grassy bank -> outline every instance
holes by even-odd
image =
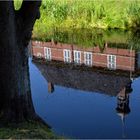
[[[84,28],[91,29],[95,28],[112,29],[121,29],[125,30],[134,29],[139,29],[140,27],[140,0],[42,0],[42,4],[40,9],[41,13],[41,17],[36,23],[34,27],[33,36],[39,38],[46,36],[51,32],[52,32],[56,29],[65,28]],[[18,10],[19,9],[22,2],[22,0],[14,0],[16,9]]]
[[[119,43],[133,42],[133,36],[129,33],[124,32],[124,30],[134,30],[140,28],[140,0],[42,0],[42,4],[40,8],[41,14],[40,19],[36,21],[33,32],[33,39],[38,40],[49,41],[47,40],[53,39],[58,42],[69,43],[77,44],[83,46],[91,46],[96,45],[103,46],[106,41],[108,42]],[[16,9],[18,10],[22,4],[22,0],[14,0]],[[115,34],[112,29],[118,29]],[[139,40],[137,36],[135,40]],[[97,31],[95,27],[99,29]],[[136,36],[136,34],[133,35]],[[137,43],[132,43],[135,44]]]
[[[35,122],[31,121],[32,122],[24,122],[17,124],[13,123],[5,125],[6,126],[1,126],[0,129],[0,138],[3,139],[52,139],[57,138],[47,126],[48,125],[45,125],[39,122]]]
[[[97,28],[102,28],[106,29],[111,28],[127,29],[135,28],[135,29],[140,27],[140,1],[138,0],[43,0],[41,8],[41,16],[40,20],[37,21],[34,28],[34,36],[42,36],[47,35],[47,33],[55,29],[56,28],[86,28],[91,29],[96,27]]]

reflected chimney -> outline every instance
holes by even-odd
[[[48,82],[48,93],[53,93],[54,91],[54,85],[50,82]]]

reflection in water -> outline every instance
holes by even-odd
[[[129,87],[131,84],[131,79],[130,81],[129,76],[127,77],[123,76],[119,76],[114,74],[109,75],[108,73],[104,73],[99,71],[100,70],[96,70],[96,72],[78,69],[76,69],[77,67],[69,69],[71,68],[67,65],[63,65],[63,67],[55,63],[55,64],[50,63],[46,64],[48,65],[39,63],[36,61],[34,61],[34,63],[41,72],[44,77],[48,82],[48,93],[50,93],[54,92],[56,84],[57,86],[62,86],[70,88],[74,88],[79,90],[90,91],[91,95],[93,93],[94,95],[94,91],[101,93],[103,93],[110,96],[117,96],[117,100],[118,100],[116,107],[117,114],[121,115],[121,118],[124,126],[124,121],[125,115],[129,113],[130,112],[129,105],[129,95],[128,91],[131,91],[131,87]]]
[[[41,72],[44,77],[48,82],[48,93],[53,93],[55,89],[55,85],[63,86],[68,88],[72,88],[80,90],[89,91],[92,93],[97,92],[105,94],[111,96],[117,96],[117,109],[116,107],[117,114],[121,117],[123,130],[122,134],[123,132],[124,134],[124,125],[125,115],[129,113],[130,113],[129,102],[129,92],[131,92],[132,91],[131,86],[131,80],[129,76],[123,73],[119,75],[117,75],[117,71],[111,74],[110,75],[108,71],[104,72],[103,70],[97,69],[93,71],[85,69],[85,65],[83,70],[82,67],[78,68],[76,67],[78,66],[64,64],[49,62],[47,64],[37,60],[33,60],[34,63]],[[124,135],[123,133],[123,137],[124,137]]]
[[[112,73],[109,73],[109,71],[105,71],[100,69],[99,70],[97,69],[93,71],[90,68],[89,70],[84,67],[78,67],[74,65],[69,65],[62,63],[57,62],[41,63],[36,63],[39,61],[34,60],[34,62],[37,67],[41,72],[44,77],[48,82],[48,92],[53,92],[54,90],[54,85],[58,85],[70,88],[93,92],[96,92],[94,91],[102,93],[112,96],[114,96],[118,95],[119,92],[129,84],[131,83],[129,76],[124,73],[123,73],[119,75],[118,76],[116,72]]]
[[[139,76],[140,65],[140,55],[137,47],[135,50],[135,41],[131,42],[129,33],[127,38],[124,34],[119,38],[114,38],[114,36],[110,39],[102,35],[101,36],[101,42],[92,36],[90,36],[93,43],[89,42],[90,46],[82,45],[82,40],[78,45],[78,39],[76,40],[74,36],[69,40],[63,43],[63,36],[57,40],[54,38],[47,42],[36,41],[32,41],[32,61],[41,73],[47,82],[48,86],[43,88],[49,92],[54,94],[47,94],[47,97],[43,99],[45,103],[48,108],[46,106],[44,112],[39,111],[45,119],[47,121],[51,122],[51,125],[58,134],[62,134],[71,136],[74,138],[122,138],[126,137],[131,138],[135,138],[135,135],[129,135],[133,132],[128,129],[133,125],[129,125],[133,122],[132,120],[125,124],[126,117],[130,112],[131,105],[129,103],[130,93],[134,92],[131,87],[135,78]],[[120,119],[118,122],[113,113],[115,112],[120,116],[122,123],[122,137],[120,135]],[[84,99],[84,103],[81,103],[83,97],[82,93],[88,93],[87,95],[83,95],[89,100]],[[106,97],[112,97],[106,103],[106,99],[101,95],[109,95]],[[82,126],[83,124],[88,128],[87,132]],[[77,104],[73,101],[74,96],[76,98]],[[104,133],[103,131],[99,131],[101,128],[105,128]],[[102,107],[96,104],[105,104]],[[117,99],[117,105],[115,102],[114,97]],[[91,106],[85,105],[89,103],[92,104]],[[66,95],[69,91],[70,93],[68,97]],[[103,93],[97,95],[93,93]],[[113,106],[116,110],[113,112]],[[75,118],[78,118],[78,121],[75,121]],[[52,108],[57,105],[56,109]],[[140,134],[136,134],[137,138]],[[56,111],[62,112],[60,114]],[[68,107],[65,106],[69,103]],[[71,116],[72,113],[75,117]],[[61,110],[59,106],[62,106]],[[76,112],[80,112],[78,115]],[[109,111],[109,114],[105,113]],[[49,114],[51,114],[49,120]],[[55,118],[52,116],[58,116]],[[88,118],[84,118],[85,115]],[[127,130],[125,129],[127,124]],[[41,90],[43,92],[47,92],[45,91]],[[75,105],[70,105],[74,103]],[[75,112],[75,107],[77,109]],[[81,109],[83,111],[81,114]],[[131,112],[133,116],[133,112],[131,111]],[[91,103],[88,101],[91,100]],[[131,114],[130,117],[127,119],[131,118]],[[42,95],[43,97],[46,95]],[[70,110],[70,106],[72,106]],[[110,123],[106,122],[110,121]]]
[[[139,60],[137,58],[139,55],[139,53],[134,50],[130,49],[132,50],[121,48],[111,48],[110,44],[108,43],[105,44],[105,47],[103,51],[101,50],[99,46],[98,46],[87,48],[78,47],[77,45],[66,44],[60,43],[55,44],[53,41],[49,42],[45,42],[33,41],[32,44],[33,45],[32,50],[33,56],[38,58],[42,58],[48,60],[48,61],[53,60],[58,61],[62,61],[66,63],[73,63],[80,65],[85,64],[83,65],[90,66],[101,67],[111,69],[117,69],[130,71],[134,71],[139,68],[137,64],[139,63]]]

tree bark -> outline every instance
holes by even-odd
[[[33,106],[31,97],[30,82],[29,76],[28,57],[28,48],[27,46],[30,40],[32,32],[33,26],[37,18],[39,18],[39,9],[41,2],[39,1],[23,1],[21,8],[19,11],[15,11],[13,1],[9,0],[10,1],[0,1],[0,78],[1,76],[0,85],[0,109],[1,113],[0,117],[6,119],[7,121],[10,120],[14,120],[18,121],[34,117],[35,116],[35,112]]]

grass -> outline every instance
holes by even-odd
[[[34,35],[39,36],[43,35],[47,32],[54,30],[56,28],[87,28],[91,29],[96,27],[97,28],[109,29],[110,28],[117,29],[115,28],[124,29],[139,28],[140,22],[140,1],[136,0],[85,0],[43,0],[41,8],[41,16],[40,20],[37,21],[36,24],[34,28]]]
[[[17,124],[12,123],[7,125],[3,126],[0,127],[0,138],[3,139],[52,139],[57,138],[53,133],[47,126],[47,125],[42,124],[42,123],[30,121],[31,122],[24,122]]]
[[[130,30],[139,29],[140,27],[140,0],[42,0],[42,4],[40,9],[41,15],[40,19],[36,21],[33,32],[33,38],[36,39],[40,40],[47,41],[53,38],[53,39],[57,41],[64,42],[79,44],[83,43],[83,39],[85,44],[81,45],[87,46],[91,46],[91,45],[99,43],[99,44],[103,45],[104,41],[109,38],[105,36],[101,37],[98,33],[96,39],[95,36],[90,34],[94,34],[94,28],[99,28],[105,30],[109,29]],[[20,9],[21,3],[22,5],[22,0],[14,0],[15,8],[16,10]],[[84,32],[83,35],[77,31],[80,29],[88,29],[89,34]],[[125,35],[124,37],[120,39],[122,44],[122,40],[124,43],[126,39]],[[119,38],[112,38],[117,42]],[[72,32],[63,31],[68,29],[72,30],[70,31]],[[88,37],[91,40],[95,40],[93,41],[89,41]],[[85,37],[87,38],[85,41]],[[59,34],[58,32],[59,29]]]

